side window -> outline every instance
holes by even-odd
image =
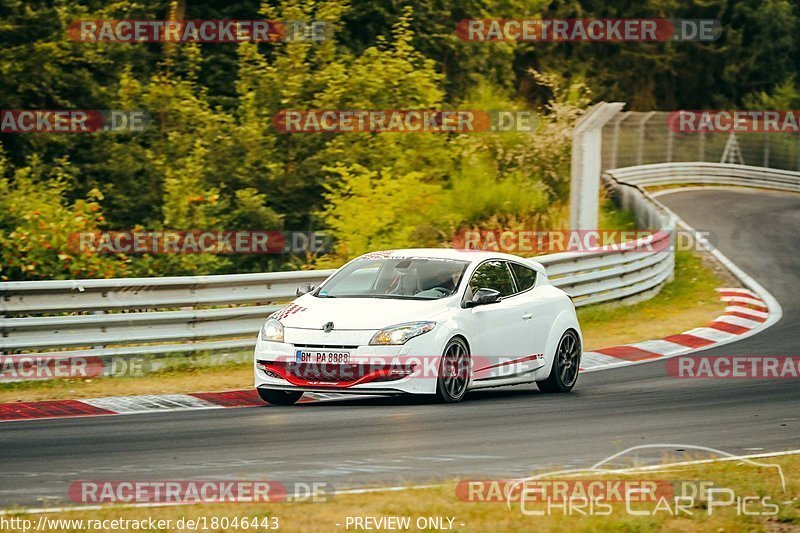
[[[509,264],[512,270],[517,283],[518,289],[520,291],[524,291],[529,289],[535,285],[537,272],[534,270],[516,263],[511,262]]]
[[[516,292],[513,280],[509,271],[504,261],[490,261],[481,265],[473,275],[470,281],[470,287],[473,294],[480,288],[487,288],[497,290],[501,296],[509,296]]]

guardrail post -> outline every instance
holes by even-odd
[[[572,135],[571,174],[570,207],[570,229],[595,229],[598,223],[599,195],[602,149],[602,127],[622,109],[624,103],[611,103],[601,102],[588,110],[578,122]]]
[[[797,165],[797,170],[800,171],[800,136],[799,134],[796,140],[796,145]]]
[[[678,227],[676,219],[671,219],[669,225],[671,229],[669,237],[670,245],[670,257],[671,265],[670,272],[666,281],[666,282],[670,282],[674,280],[675,276],[675,260],[677,248],[677,235]]]
[[[672,162],[673,155],[674,133],[672,128],[668,128],[667,152],[666,157],[667,162]]]
[[[91,312],[92,315],[102,315],[106,314],[104,310],[96,310]],[[105,345],[97,345],[92,347],[93,349],[98,350],[105,348]]]

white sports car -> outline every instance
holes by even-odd
[[[319,286],[304,285],[297,289],[298,299],[270,316],[260,330],[254,354],[255,387],[264,401],[285,406],[297,402],[305,392],[328,392],[368,394],[435,394],[442,402],[459,402],[468,390],[536,382],[543,392],[568,392],[576,385],[581,357],[582,338],[573,303],[563,291],[551,285],[541,263],[507,254],[446,249],[411,249],[368,253],[347,263]]]

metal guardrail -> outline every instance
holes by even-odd
[[[800,172],[752,166],[717,163],[699,163],[669,163],[644,165],[621,168],[607,171],[606,175],[611,176],[618,182],[641,187],[660,186],[691,183],[695,184],[724,185],[763,188],[800,192]]]
[[[279,307],[279,303],[293,298],[296,287],[303,283],[320,283],[331,274],[332,270],[233,275],[181,277],[19,282],[0,283],[0,351],[9,353],[66,354],[77,356],[108,356],[164,353],[253,347],[257,333],[266,316]],[[642,197],[633,208],[652,227],[665,230],[635,243],[632,250],[609,249],[590,252],[569,252],[537,257],[546,267],[553,284],[563,289],[573,297],[577,306],[629,297],[655,289],[672,276],[674,262],[671,250],[662,240],[671,238],[676,220]],[[656,253],[639,251],[647,244],[660,251]]]
[[[297,285],[304,283],[322,283],[334,270],[322,270],[232,275],[21,282],[0,283],[0,317],[0,351],[12,353],[35,350],[69,350],[71,355],[106,356],[240,348],[254,345],[255,335],[267,315],[279,308],[277,303],[294,297]]]
[[[79,280],[61,280],[0,283],[0,315],[17,314],[36,314],[78,311],[123,310],[148,308],[214,306],[229,304],[262,303],[294,297],[297,285],[303,283],[318,283],[328,277],[334,270],[246,274],[147,278],[126,278]]]

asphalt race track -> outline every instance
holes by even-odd
[[[362,399],[285,407],[264,407],[90,418],[3,423],[0,427],[0,505],[49,506],[66,503],[67,486],[75,480],[132,479],[250,479],[333,483],[339,488],[364,485],[421,483],[457,477],[523,476],[540,467],[586,466],[633,445],[665,443],[708,446],[732,453],[752,453],[800,448],[800,380],[692,380],[667,377],[663,361],[583,375],[572,395],[543,395],[532,386],[472,393],[462,405],[440,405],[402,398]],[[659,198],[696,229],[712,231],[712,241],[734,262],[767,288],[782,304],[784,315],[779,323],[754,337],[704,352],[709,354],[800,355],[800,195],[741,191],[682,191]]]

